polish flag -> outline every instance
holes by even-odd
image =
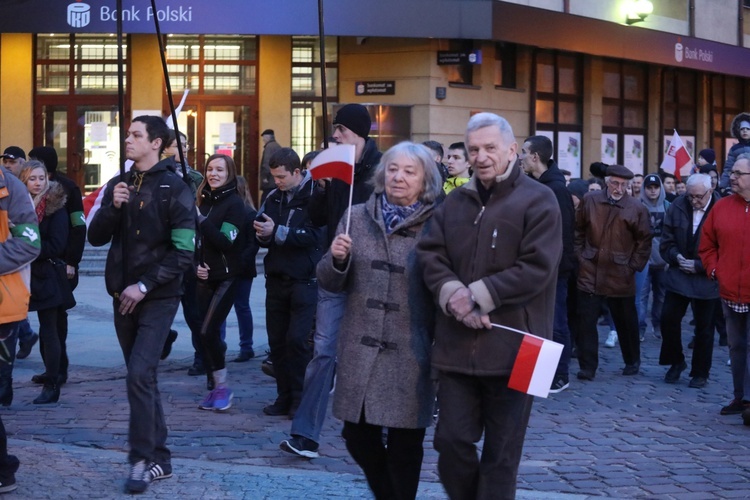
[[[309,168],[312,178],[316,180],[327,178],[336,178],[350,185],[353,184],[355,157],[355,145],[336,145],[322,151],[314,158]]]
[[[664,171],[675,176],[678,182],[682,180],[682,176],[689,177],[693,166],[693,162],[688,151],[684,145],[678,134],[675,130],[666,152],[660,168]]]
[[[495,327],[520,333],[523,337],[513,368],[508,385],[509,388],[535,396],[546,398],[548,396],[564,345],[519,330],[496,324],[491,325]]]

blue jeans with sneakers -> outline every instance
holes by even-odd
[[[327,411],[328,401],[335,369],[339,326],[344,313],[347,297],[346,293],[337,293],[329,292],[318,285],[318,300],[316,316],[316,328],[314,336],[314,350],[313,357],[306,368],[302,398],[293,420],[291,430],[292,435],[302,436],[318,443],[320,434]]]

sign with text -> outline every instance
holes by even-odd
[[[482,64],[482,54],[480,49],[468,52],[452,51],[437,51],[437,65],[452,65],[475,64]]]
[[[355,95],[359,96],[364,95],[395,95],[395,81],[359,81],[355,83]]]

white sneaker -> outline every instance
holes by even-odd
[[[616,331],[612,330],[609,334],[607,339],[605,342],[605,346],[610,348],[614,348],[615,347],[618,340],[618,336]]]

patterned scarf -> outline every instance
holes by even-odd
[[[418,201],[412,205],[406,206],[401,206],[392,204],[388,201],[386,196],[382,194],[381,201],[383,218],[387,234],[391,234],[396,227],[422,207],[422,202]]]
[[[40,223],[41,223],[44,217],[46,209],[47,200],[47,196],[43,196],[39,201],[36,206],[35,209],[39,224]]]

